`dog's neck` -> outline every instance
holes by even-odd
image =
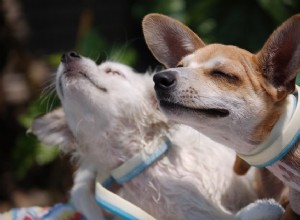
[[[106,172],[111,170],[123,163],[147,146],[150,147],[156,148],[156,144],[169,132],[170,127],[167,121],[151,121],[151,115],[147,115],[148,120],[143,123],[135,123],[134,120],[138,120],[138,118],[132,119],[127,118],[114,120],[117,123],[112,123],[109,129],[97,135],[93,135],[94,137],[93,142],[89,139],[85,139],[84,142],[78,138],[77,139],[80,149],[78,150],[82,151],[79,155],[80,159],[92,160],[99,172]]]
[[[136,154],[118,167],[112,170],[106,174],[102,173],[98,173],[98,175],[95,190],[96,188],[96,200],[98,204],[102,207],[119,216],[132,216],[130,219],[135,216],[138,219],[154,219],[146,213],[127,201],[115,194],[104,188],[109,188],[116,183],[119,184],[123,184],[130,181],[142,173],[148,168],[161,159],[167,152],[171,146],[171,142],[168,137],[163,137],[160,141],[156,146],[148,145],[141,149],[139,153]],[[125,207],[131,207],[126,209]]]
[[[98,170],[98,175],[95,190],[96,188],[96,200],[99,205],[118,216],[128,219],[155,219],[133,204],[104,188],[109,188],[115,184],[124,184],[129,183],[148,169],[153,166],[156,166],[153,164],[165,156],[167,152],[171,147],[171,140],[166,136],[164,136],[168,131],[166,124],[161,122],[150,125],[141,130],[140,129],[135,130],[131,137],[138,137],[132,139],[129,144],[129,146],[122,146],[123,149],[132,149],[130,153],[134,154],[118,166],[109,171],[104,172]],[[118,139],[117,135],[115,139],[117,145],[123,145],[124,141],[120,133]],[[137,153],[133,153],[137,148],[139,148]]]
[[[166,136],[157,141],[158,143],[155,142],[150,145],[150,144],[141,149],[141,150],[119,166],[110,171],[110,173],[106,174],[99,174],[98,177],[99,181],[101,182],[103,186],[107,187],[114,182],[121,184],[125,183],[131,180],[137,176],[154,163],[162,158],[163,154],[164,156],[170,148],[172,144],[169,138]]]
[[[259,167],[264,167],[269,166],[275,163],[282,158],[296,145],[300,138],[299,129],[300,108],[298,95],[299,87],[297,87],[297,93],[289,95],[286,100],[286,103],[283,111],[279,118],[273,127],[270,133],[266,139],[254,149],[246,154],[239,154],[239,156],[252,165]]]

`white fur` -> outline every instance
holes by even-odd
[[[284,210],[275,200],[272,199],[268,200],[259,200],[249,205],[236,214],[238,219],[249,220],[257,219],[278,220],[280,219],[284,212]]]
[[[138,74],[128,67],[118,63],[106,62],[98,66],[92,61],[83,57],[73,62],[60,65],[57,75],[57,88],[67,120],[67,124],[71,131],[72,135],[65,135],[64,147],[72,143],[75,148],[74,155],[78,160],[80,166],[76,174],[71,196],[76,208],[90,219],[104,219],[103,214],[94,199],[93,185],[95,180],[96,173],[106,172],[116,167],[147,145],[155,147],[163,135],[168,135],[172,142],[172,147],[164,157],[134,179],[124,184],[119,194],[160,220],[165,219],[235,219],[235,213],[243,207],[256,199],[251,184],[252,173],[244,177],[238,177],[233,173],[232,168],[235,156],[234,152],[213,141],[189,127],[170,123],[158,109],[154,94],[152,78],[147,74]],[[32,131],[42,140],[46,138],[49,144],[48,134],[54,137],[60,136],[51,134],[56,130],[47,128],[47,121],[43,122],[45,116],[34,122]],[[64,119],[58,118],[59,122]]]
[[[227,63],[225,62],[231,62],[228,59],[220,55],[221,56],[214,57],[204,62],[196,62],[194,56],[195,58],[195,54],[190,54],[183,58],[181,62],[185,65],[183,66],[188,66],[191,68],[198,68],[209,69],[215,67],[219,65],[223,65]]]

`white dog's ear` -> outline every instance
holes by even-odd
[[[196,50],[204,46],[205,46],[204,42],[191,30],[186,26],[180,22],[174,19],[164,15],[152,13],[145,16],[142,23],[143,31],[146,43],[156,59],[163,64],[168,68],[172,67],[176,67],[183,57],[194,52]]]
[[[62,108],[57,109],[52,111],[40,117],[33,120],[32,125],[29,131],[36,135],[39,140],[43,143],[47,145],[59,145],[63,151],[68,152],[73,150],[75,146],[75,140],[66,122],[65,114]]]
[[[288,93],[293,92],[295,88],[295,82],[297,74],[300,68],[300,14],[297,14],[286,21],[273,32],[261,50],[256,56],[260,68],[266,78],[279,92]]]

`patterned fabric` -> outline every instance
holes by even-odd
[[[88,220],[83,216],[77,212],[71,204],[57,204],[52,207],[37,207],[19,208],[15,208],[6,213],[0,214],[0,220]]]

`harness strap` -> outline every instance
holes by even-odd
[[[119,196],[113,193],[107,189],[113,182],[118,182],[116,183],[122,184],[133,179],[135,177],[141,173],[164,155],[171,146],[171,141],[165,136],[163,140],[156,149],[153,149],[153,146],[147,146],[140,152],[136,154],[131,158],[120,166],[111,171],[109,175],[98,175],[97,180],[95,187],[95,197],[98,204],[102,207],[116,215],[129,220],[141,219],[146,220],[154,220],[156,219],[138,207]]]
[[[129,220],[154,220],[156,219],[138,207],[127,201],[121,197],[116,194],[113,193],[105,188],[99,183],[97,181],[95,191],[96,202],[103,208],[124,219]]]

